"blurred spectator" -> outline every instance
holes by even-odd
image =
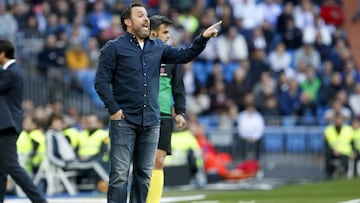
[[[336,116],[338,114],[340,114],[344,123],[349,123],[352,117],[351,110],[343,105],[343,104],[340,100],[335,98],[335,99],[332,100],[330,108],[324,112],[324,117],[327,122],[330,123],[330,124],[335,122]]]
[[[342,167],[342,174],[335,174],[345,176],[348,169],[348,164],[349,158],[353,157],[353,152],[351,144],[353,140],[353,130],[351,126],[345,124],[344,117],[339,112],[334,114],[334,123],[327,126],[324,131],[325,141],[326,145],[325,160],[325,167],[328,178],[333,178],[336,167]],[[339,160],[340,162],[339,166],[334,165],[334,160]]]
[[[327,85],[331,83],[333,70],[333,65],[331,61],[329,60],[327,60],[322,63],[322,68],[320,73],[319,74],[319,78],[321,81],[322,85]]]
[[[65,57],[67,68],[68,68],[73,71],[79,72],[83,70],[85,70],[89,68],[90,61],[87,54],[83,48],[82,48],[81,44],[77,43],[78,44],[74,44],[67,49],[66,48]]]
[[[360,115],[360,84],[358,81],[354,86],[354,92],[350,93],[349,98],[349,104],[354,113],[354,117],[358,118]]]
[[[337,40],[336,39],[336,44],[335,44],[333,49],[331,50],[329,54],[329,58],[332,62],[333,63],[334,71],[337,71],[342,72],[344,68],[346,60],[351,58],[351,54],[348,46],[346,40],[345,40],[341,38]]]
[[[87,25],[89,26],[91,35],[93,37],[98,37],[100,33],[101,30],[105,30],[109,28],[110,26],[111,18],[111,14],[105,10],[105,3],[102,1],[96,1],[93,5],[93,10],[87,16]]]
[[[227,0],[217,0],[216,3],[215,9],[215,13],[218,19],[222,20],[222,24],[220,32],[222,34],[227,32],[229,28],[229,27],[233,25],[233,10],[230,6]]]
[[[302,30],[301,30],[295,26],[294,19],[292,16],[290,16],[286,18],[285,23],[286,23],[284,29],[280,34],[281,34],[282,41],[283,41],[287,49],[291,50],[295,50],[299,48],[302,44],[302,34],[303,36]]]
[[[265,71],[269,71],[270,70],[270,66],[268,64],[266,60],[266,54],[265,50],[261,49],[256,49],[251,53],[250,68],[248,74],[250,81],[251,88],[258,81],[260,80],[261,73]]]
[[[323,62],[329,59],[329,55],[331,50],[331,44],[330,45],[327,41],[326,43],[323,36],[320,32],[317,32],[315,37],[314,48],[319,52],[321,61]],[[330,38],[330,43],[331,43],[331,39]],[[329,37],[331,37],[330,35]]]
[[[347,77],[350,77],[354,79],[354,81],[359,82],[360,82],[360,74],[359,70],[356,66],[354,59],[351,58],[351,59],[346,60],[343,68],[342,77],[344,81]]]
[[[278,76],[280,71],[285,71],[291,68],[295,68],[294,67],[290,67],[291,63],[291,57],[289,53],[287,51],[286,53],[286,48],[284,43],[281,42],[277,44],[275,50],[269,53],[269,62],[271,70],[274,72],[275,78]]]
[[[182,66],[184,74],[183,78],[185,90],[186,95],[188,96],[194,93],[198,87],[198,86],[200,87],[202,85],[199,85],[196,77],[194,74],[193,68],[193,64],[194,63],[190,62],[186,64],[183,64],[183,66]],[[206,86],[205,84],[204,86]]]
[[[266,51],[267,54],[274,49],[277,43],[281,41],[281,39],[280,37],[267,21],[263,21],[265,22],[261,23],[260,27],[264,37],[265,37],[266,42],[267,46]]]
[[[65,55],[66,64],[69,71],[71,83],[72,88],[75,89],[82,91],[87,89],[88,87],[89,89],[89,82],[87,81],[90,76],[88,75],[94,75],[94,71],[89,69],[90,62],[89,57],[85,50],[82,48],[81,44],[77,43],[79,44],[74,44],[66,50]]]
[[[253,29],[252,35],[250,38],[249,45],[249,49],[251,52],[258,49],[265,50],[265,51],[269,48],[269,44],[263,32],[263,31],[260,26]]]
[[[37,118],[32,118],[34,119],[30,120],[29,127],[31,130],[29,135],[31,139],[32,145],[33,154],[31,156],[31,161],[33,173],[35,174],[39,168],[41,163],[44,159],[46,155],[46,140],[44,132],[46,131],[42,128],[42,127],[40,122],[35,119]]]
[[[265,119],[266,125],[276,125],[276,126],[281,124],[280,113],[278,109],[278,103],[277,98],[273,95],[267,95],[265,98],[264,105],[260,110]]]
[[[344,23],[345,17],[342,8],[337,4],[335,0],[324,0],[320,8],[320,15],[323,20],[324,18],[325,23],[329,25],[336,26],[340,26]]]
[[[255,103],[257,107],[261,110],[265,105],[265,101],[267,97],[272,95],[275,94],[276,88],[276,83],[272,77],[270,71],[263,71],[261,74],[260,79],[254,86],[253,90],[252,92],[255,98]]]
[[[304,28],[303,29],[303,42],[313,44],[316,40],[316,39],[318,35],[321,39],[321,42],[326,45],[330,45],[331,43],[331,32],[329,26],[325,25],[324,21],[319,17],[321,16],[316,15],[314,18],[314,26],[308,26]]]
[[[300,89],[297,81],[295,80],[291,80],[290,78],[286,84],[282,85],[278,94],[278,99],[279,113],[282,115],[286,116],[291,115],[295,115],[299,108],[300,108],[301,100],[301,89]]]
[[[44,33],[46,29],[47,25],[47,19],[50,15],[52,12],[50,4],[50,2],[46,1],[37,4],[33,7],[33,11],[37,19],[38,25],[39,32],[40,31]]]
[[[225,84],[224,82],[219,80],[215,82],[214,86],[210,92],[210,109],[213,114],[217,114],[219,115],[225,112],[228,107],[228,100],[227,96],[225,92]]]
[[[27,21],[30,15],[32,15],[30,6],[28,3],[21,1],[19,2],[13,6],[13,14],[18,24],[18,30],[20,31],[26,29],[27,25]]]
[[[68,170],[80,170],[78,171],[93,169],[94,171],[84,173],[85,177],[89,180],[94,180],[96,185],[101,179],[108,182],[108,175],[106,171],[102,168],[98,162],[90,160],[83,161],[78,159],[75,152],[68,141],[64,136],[63,132],[65,125],[64,118],[60,115],[55,114],[50,117],[49,121],[50,125],[46,132],[46,138],[47,156],[51,163],[57,167],[65,168],[63,169]],[[82,177],[79,174],[77,178]]]
[[[337,93],[339,91],[342,89],[343,89],[343,85],[341,75],[340,73],[335,71],[331,73],[331,79],[329,83],[327,83],[323,82],[320,88],[318,96],[318,102],[320,106],[325,107],[330,106],[330,103],[331,101]]]
[[[114,39],[120,35],[124,34],[124,31],[121,25],[121,23],[120,16],[116,15],[112,15],[110,25],[107,29],[105,29],[106,34],[107,38],[107,39],[111,40]]]
[[[89,39],[90,33],[89,29],[84,25],[84,16],[78,14],[73,18],[71,23],[68,23],[70,24],[66,26],[66,33],[68,37],[70,46],[71,45],[75,44],[79,44],[79,43],[84,47],[82,48],[87,48],[87,44]]]
[[[64,74],[66,70],[65,61],[66,63],[65,56],[65,49],[63,48],[58,48],[57,45],[57,40],[56,36],[51,34],[52,35],[47,35],[45,39],[45,46],[42,51],[38,54],[38,70],[41,75],[47,77],[51,80],[55,80],[57,82],[63,83],[64,81]]]
[[[236,27],[232,26],[228,29],[228,30],[226,34],[222,34],[216,39],[217,41],[218,54],[223,67],[224,75],[226,81],[229,82],[232,80],[232,76],[234,72],[238,67],[239,69],[240,61],[248,58],[248,49],[247,44],[245,39],[242,35],[237,32]]]
[[[186,126],[184,129],[178,130],[172,133],[171,145],[172,151],[172,155],[167,157],[165,160],[165,166],[173,166],[190,165],[190,172],[192,180],[196,185],[200,187],[206,185],[206,178],[204,172],[204,158],[200,147],[193,133]]]
[[[320,88],[321,82],[317,76],[316,77],[315,71],[312,67],[308,67],[305,74],[306,74],[306,78],[300,85],[302,92],[309,94],[311,102],[316,102],[318,98],[318,92]]]
[[[47,23],[45,31],[45,35],[57,35],[64,31],[65,29],[65,27],[64,26],[60,24],[59,20],[59,16],[55,13],[51,13],[47,18]]]
[[[299,4],[294,8],[294,14],[295,24],[299,29],[303,29],[309,26],[312,27],[315,25],[314,15],[316,10],[314,5],[311,0],[301,0]]]
[[[180,24],[181,25],[188,31],[193,34],[198,30],[199,26],[199,22],[197,18],[192,14],[190,8],[187,8],[179,15],[178,20]]]
[[[209,95],[206,87],[201,87],[199,86],[191,96],[190,94],[187,98],[187,108],[186,108],[189,113],[192,113],[197,115],[201,115],[205,113],[208,113],[208,111],[210,107],[210,97]]]
[[[243,99],[246,93],[250,92],[250,86],[246,76],[247,76],[247,71],[245,67],[241,67],[243,68],[236,69],[234,73],[232,82],[227,85],[226,86],[226,91],[227,97],[230,101],[236,105],[239,110],[243,110],[245,108],[244,104]]]
[[[108,131],[104,130],[103,127],[104,127],[100,119],[95,115],[87,115],[85,118],[85,125],[83,130],[79,134],[78,150],[77,153],[80,161],[95,161],[99,163],[104,169],[108,170],[108,165],[110,141],[109,135]]]
[[[278,1],[274,0],[264,0],[257,5],[257,10],[258,14],[262,17],[259,17],[261,23],[265,21],[269,24],[271,28],[274,28],[276,24],[278,16],[281,14],[281,7]]]
[[[5,2],[1,0],[0,5],[0,38],[9,40],[10,41],[14,43],[16,33],[18,29],[18,24],[13,14],[8,10]]]
[[[241,152],[242,160],[253,159],[260,160],[261,142],[265,126],[264,118],[257,110],[255,106],[255,100],[254,96],[250,93],[249,93],[244,96],[245,109],[238,114],[237,121],[237,125],[238,135],[240,138],[240,148]],[[248,155],[248,150],[252,148],[253,156]]]
[[[87,2],[83,0],[79,0],[77,1],[73,1],[72,6],[73,6],[73,10],[72,14],[73,14],[72,18],[69,19],[77,18],[75,17],[77,16],[82,16],[84,18],[86,15],[86,10]]]
[[[352,117],[353,115],[353,113],[351,107],[349,105],[349,99],[348,101],[349,97],[348,93],[345,89],[341,89],[343,90],[340,90],[336,93],[335,98],[339,100],[340,100],[340,101],[344,107],[348,108],[350,110],[351,114]]]
[[[288,18],[293,18],[293,14],[294,4],[290,1],[289,1],[285,3],[281,13],[280,14],[277,19],[276,24],[277,22],[276,29],[276,30],[279,34],[284,35],[285,31],[286,33],[287,22]]]
[[[27,173],[31,175],[33,174],[33,170],[32,157],[33,157],[35,153],[35,149],[34,144],[32,140],[33,135],[31,134],[36,134],[38,131],[36,123],[32,115],[28,114],[29,115],[25,115],[23,121],[22,125],[23,129],[20,134],[16,143],[17,147],[17,151],[19,160],[19,164],[25,169]]]
[[[212,71],[208,77],[207,82],[207,86],[210,92],[213,91],[214,85],[215,87],[216,82],[220,81],[221,82],[225,82],[224,74],[223,72],[223,68],[220,63],[215,63],[214,65],[213,63]]]
[[[257,5],[255,0],[243,0],[239,1],[232,1],[232,7],[234,11],[234,18],[237,19],[242,19],[244,29],[248,30],[252,30],[253,29],[261,23],[261,19],[259,19],[259,16],[263,16],[263,14],[259,13],[261,15],[254,15],[254,13],[258,13]]]
[[[302,92],[300,96],[300,104],[298,109],[297,110],[296,115],[301,118],[305,120],[311,122],[306,124],[309,124],[310,124],[315,117],[316,119],[317,112],[317,108],[316,103],[312,100],[312,96],[310,93],[306,92]],[[306,123],[299,123],[301,124],[305,124]]]
[[[317,71],[320,67],[320,55],[318,51],[314,48],[312,44],[305,43],[302,47],[296,50],[295,55],[295,64],[297,65],[301,62],[303,62],[309,66],[310,66],[316,69]]]

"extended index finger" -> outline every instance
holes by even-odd
[[[219,21],[211,26],[212,27],[216,27],[222,24],[222,20]]]

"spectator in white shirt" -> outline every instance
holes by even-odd
[[[251,92],[244,96],[245,105],[245,109],[238,114],[237,121],[237,127],[238,133],[240,140],[240,148],[243,160],[248,159],[247,155],[247,151],[251,150],[252,148],[254,152],[256,161],[260,159],[261,144],[261,139],[263,136],[265,125],[264,119],[262,115],[258,111],[255,106],[254,97]]]
[[[286,53],[286,48],[284,43],[280,42],[281,43],[278,43],[274,51],[270,52],[269,57],[269,61],[271,70],[276,73],[278,73],[283,70],[284,71],[286,71],[289,67],[290,69],[291,60],[291,56],[287,51]]]

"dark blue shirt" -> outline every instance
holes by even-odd
[[[125,35],[119,37],[106,43],[101,50],[95,81],[95,89],[111,115],[122,109],[124,111],[125,117],[129,122],[140,125],[147,126],[158,124],[160,116],[158,102],[159,83],[160,67],[161,63],[167,64],[172,63],[185,63],[189,62],[199,54],[205,47],[208,39],[201,36],[196,37],[191,46],[185,49],[176,49],[164,44],[160,39],[145,39],[143,50],[137,41],[135,36],[130,33],[126,32]]]

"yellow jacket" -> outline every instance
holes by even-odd
[[[352,153],[352,148],[351,143],[353,139],[353,134],[354,132],[352,127],[347,125],[343,125],[341,129],[340,133],[337,132],[334,125],[332,125],[325,128],[325,137],[327,142],[331,149],[336,151],[343,155],[350,156]]]

